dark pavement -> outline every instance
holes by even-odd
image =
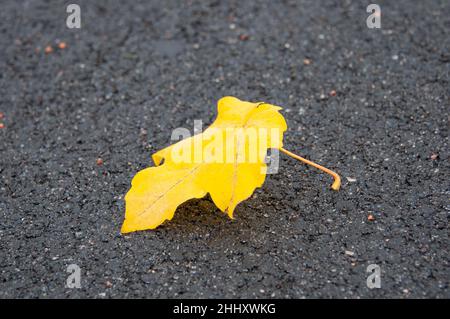
[[[67,29],[65,1],[7,1],[0,3],[0,111],[3,115],[0,135],[0,297],[99,298],[138,297],[161,298],[233,297],[244,298],[387,298],[450,298],[449,235],[450,7],[450,1],[380,1],[382,29],[367,29],[366,1],[76,1],[81,7],[81,29]],[[216,116],[216,100],[224,95],[281,105],[289,127],[284,139],[286,148],[338,171],[344,180],[340,193],[330,191],[331,178],[282,154],[279,174],[269,175],[263,187],[236,208],[234,221],[218,210],[208,198],[189,201],[178,209],[173,220],[155,230],[120,235],[124,214],[124,196],[136,171],[151,165],[150,154],[169,144],[172,130],[178,127],[192,128],[196,118],[209,125]],[[67,265],[78,264],[81,270],[81,289],[66,289]],[[381,266],[381,289],[368,289],[366,267],[372,263]],[[57,48],[60,41],[66,42],[66,49]],[[54,51],[44,53],[49,44]]]

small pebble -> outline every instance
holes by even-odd
[[[3,119],[4,117],[4,113],[0,112],[0,119]]]
[[[352,251],[350,251],[346,250],[345,253],[345,255],[350,256],[354,256],[355,253]]]
[[[435,160],[440,156],[436,153],[433,153],[430,157],[431,160]],[[1,119],[1,115],[0,117]]]
[[[358,181],[357,180],[357,179],[350,177],[346,177],[347,181],[351,183]]]
[[[370,221],[374,221],[375,219],[375,217],[371,214],[368,215],[368,220]]]
[[[139,132],[140,137],[147,137],[148,133],[148,131],[146,129],[142,128],[140,128],[140,134]]]
[[[333,91],[330,91],[329,95],[333,97],[336,96],[337,92],[335,90],[331,90]]]
[[[102,164],[104,163],[102,158],[97,158],[96,163],[98,166],[104,165]]]
[[[305,58],[303,61],[303,64],[305,65],[309,65],[313,62],[309,59]]]

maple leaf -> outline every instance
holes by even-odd
[[[179,204],[193,198],[203,198],[208,192],[218,208],[233,218],[234,209],[238,204],[251,196],[256,188],[264,184],[267,168],[265,161],[268,148],[278,149],[290,156],[321,169],[335,177],[334,189],[339,189],[340,179],[337,174],[319,165],[298,156],[282,148],[283,133],[288,129],[284,117],[278,112],[282,108],[266,103],[255,103],[243,101],[233,97],[224,97],[218,101],[218,114],[216,120],[202,133],[183,140],[159,151],[151,156],[156,166],[147,168],[137,173],[133,179],[131,188],[125,197],[126,207],[125,220],[120,231],[123,233],[156,228],[166,220],[171,220]]]

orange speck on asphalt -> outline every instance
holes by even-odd
[[[46,54],[49,54],[53,52],[53,48],[49,45],[47,46],[46,46],[44,51],[45,51]]]
[[[64,42],[60,42],[58,45],[59,49],[65,49],[67,46],[68,45]]]
[[[333,97],[336,96],[337,92],[335,90],[331,90],[333,91],[330,91],[329,95]]]
[[[0,123],[0,129],[3,129],[4,128],[4,124],[2,123]]]
[[[97,158],[96,163],[98,166],[104,165],[103,164],[103,159],[101,158]]]
[[[241,34],[239,37],[239,40],[243,41],[247,41],[249,39],[249,35],[245,34]]]
[[[305,58],[303,61],[303,64],[306,65],[310,65],[312,61],[309,59]]]
[[[370,221],[374,221],[375,219],[375,217],[371,214],[368,215],[368,220]]]

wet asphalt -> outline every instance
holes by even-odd
[[[66,4],[60,1],[2,1],[0,13],[0,298],[11,298],[339,298],[450,298],[449,217],[450,2],[446,1],[380,1],[382,29],[368,29],[365,1],[199,1],[77,1],[81,8],[81,29],[69,29],[66,25]],[[156,230],[120,235],[124,214],[124,197],[136,172],[151,165],[150,154],[169,144],[172,130],[181,126],[192,130],[195,119],[210,124],[216,115],[216,100],[227,95],[280,105],[289,127],[283,140],[286,148],[338,171],[344,180],[340,193],[329,189],[331,178],[282,155],[278,174],[269,175],[264,185],[236,208],[234,221],[219,211],[208,198],[193,200],[180,206],[173,219]],[[368,265],[375,264],[381,268],[381,288],[369,289],[366,283]],[[65,288],[70,263],[81,267],[81,288]]]

